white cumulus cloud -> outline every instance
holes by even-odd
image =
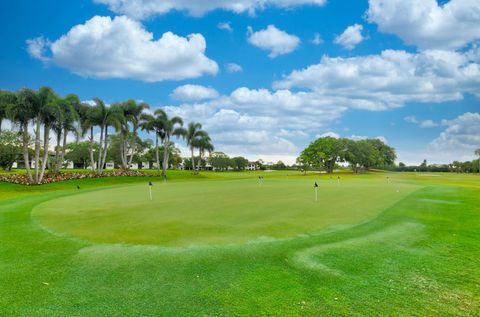
[[[162,15],[174,10],[179,11],[186,11],[189,15],[196,16],[201,16],[208,12],[215,10],[224,10],[239,14],[246,13],[253,15],[258,10],[262,10],[269,7],[284,8],[290,8],[299,6],[310,5],[323,6],[327,0],[93,0],[97,3],[107,5],[109,9],[118,14],[124,14],[137,19],[142,19],[150,17],[154,15]]]
[[[369,22],[377,24],[380,31],[386,33],[391,33],[397,35],[408,44],[412,44],[424,49],[453,49],[460,48],[471,42],[480,39],[480,1],[476,0],[451,0],[441,5],[437,0],[369,0],[369,7],[367,13],[367,18]]]
[[[424,128],[432,128],[441,125],[440,123],[434,122],[434,121],[430,119],[424,120],[419,120],[414,116],[408,116],[403,119],[406,121],[406,122],[416,124],[421,127]]]
[[[316,45],[319,45],[323,43],[323,41],[319,33],[315,33],[313,39],[312,38],[312,43]]]
[[[230,22],[221,22],[217,24],[217,27],[222,30],[229,32],[233,32],[233,29]]]
[[[255,32],[249,27],[248,34],[249,32],[248,41],[249,43],[262,49],[270,51],[269,57],[274,58],[280,55],[287,54],[292,52],[300,45],[300,40],[297,36],[289,34],[284,31],[280,30],[273,25],[270,25],[265,29]]]
[[[343,33],[335,38],[335,43],[341,45],[345,48],[349,50],[351,50],[355,48],[355,46],[362,42],[364,38],[362,34],[363,26],[358,24],[354,24],[354,25],[347,27]]]
[[[232,73],[242,72],[243,70],[242,66],[238,64],[234,63],[228,63],[226,66],[227,72]]]
[[[212,88],[199,85],[194,85],[189,84],[177,87],[170,95],[173,99],[184,101],[196,101],[208,99],[212,99],[216,98],[220,95],[216,90]]]
[[[166,80],[179,80],[199,77],[205,74],[216,74],[219,66],[205,55],[206,43],[204,37],[200,34],[191,34],[187,37],[182,37],[169,32],[164,33],[159,39],[154,39],[153,34],[147,31],[140,23],[123,16],[113,18],[107,17],[95,16],[84,24],[76,25],[66,34],[51,43],[43,38],[31,39],[27,41],[28,51],[33,57],[68,69],[81,76],[99,78],[117,78],[141,80],[147,82],[156,82]]]
[[[281,80],[274,83],[276,89],[306,88],[320,95],[334,97],[350,98],[352,107],[373,110],[382,110],[401,106],[410,102],[424,102],[437,103],[462,99],[465,93],[471,93],[480,97],[480,65],[478,61],[478,52],[472,51],[461,53],[448,51],[430,50],[414,54],[403,51],[387,50],[378,55],[361,56],[346,58],[339,57],[335,58],[324,56],[319,64],[315,64],[301,70],[294,71]]]
[[[452,120],[446,122],[447,126],[445,130],[435,139],[431,143],[429,147],[429,152],[432,154],[431,157],[435,155],[444,162],[450,162],[454,160],[470,160],[474,158],[474,151],[480,147],[480,113],[475,113],[467,112]]]

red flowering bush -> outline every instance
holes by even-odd
[[[43,179],[41,184],[45,184],[69,180],[74,180],[90,178],[117,177],[151,177],[160,176],[160,173],[155,173],[140,171],[105,171],[100,174],[93,172],[69,172],[54,174],[47,174]],[[0,181],[4,182],[27,185],[38,185],[30,183],[26,174],[4,174],[0,176]]]

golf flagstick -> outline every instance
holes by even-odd
[[[153,183],[151,182],[149,182],[149,194],[151,202],[153,200],[152,193],[152,189]]]
[[[318,183],[315,181],[314,185],[315,199],[316,203],[318,200]]]

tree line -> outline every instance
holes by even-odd
[[[312,142],[308,147],[303,150],[297,160],[297,165],[304,171],[311,169],[322,169],[331,174],[338,163],[348,163],[354,172],[357,173],[362,170],[367,170],[374,167],[393,165],[396,158],[396,154],[394,149],[378,139],[373,139],[355,140],[344,138],[322,137]]]
[[[200,158],[215,149],[211,139],[200,123],[192,122],[185,126],[182,117],[169,117],[165,111],[158,109],[152,114],[145,111],[150,108],[148,104],[131,100],[108,105],[98,98],[94,98],[92,103],[82,103],[76,94],[69,94],[62,97],[49,87],[42,87],[37,90],[26,88],[16,91],[0,90],[0,133],[2,129],[2,122],[9,119],[18,133],[16,137],[21,144],[21,150],[29,182],[33,184],[41,184],[47,165],[51,173],[58,173],[63,166],[68,147],[67,138],[69,134],[75,135],[75,143],[78,144],[82,138],[87,137],[90,169],[102,174],[113,140],[123,170],[129,169],[133,159],[141,149],[142,141],[139,137],[140,130],[153,134],[155,139],[155,158],[158,170],[162,166],[162,175],[166,172],[171,151],[163,151],[162,165],[160,161],[160,147],[171,149],[173,137],[184,139],[190,151],[194,171],[196,170],[194,153],[197,149]],[[49,156],[50,139],[53,133],[55,143],[55,155]],[[6,144],[11,146],[16,135],[10,135]],[[94,129],[100,131],[99,142],[95,141]],[[28,130],[33,126],[33,136]],[[109,135],[113,128],[115,135]]]
[[[412,165],[408,166],[402,162],[399,163],[398,166],[391,166],[386,169],[393,171],[418,172],[444,172],[467,173],[473,173],[477,172],[480,173],[480,148],[476,150],[475,149],[474,153],[479,159],[468,161],[454,161],[448,164],[427,164],[427,160],[425,160],[419,165]]]

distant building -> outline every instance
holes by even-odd
[[[254,171],[258,169],[259,168],[256,162],[249,162],[247,166],[246,165],[246,170],[249,170]]]

